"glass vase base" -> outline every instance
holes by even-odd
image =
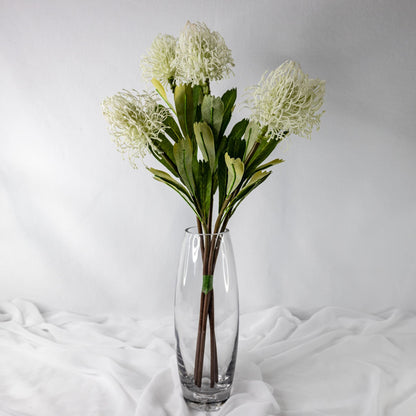
[[[202,412],[214,412],[219,411],[222,406],[225,402],[217,402],[207,403],[195,402],[185,399],[185,401],[189,407],[195,410]]]
[[[229,399],[232,385],[224,386],[209,387],[209,381],[205,384],[203,380],[202,387],[182,385],[183,397],[190,408],[200,411],[214,412],[220,410],[221,406]]]

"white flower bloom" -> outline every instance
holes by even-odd
[[[325,82],[318,79],[310,79],[307,74],[303,73],[299,64],[292,61],[286,61],[274,71],[264,74],[259,84],[251,88],[251,96],[246,102],[252,111],[251,120],[259,123],[263,128],[267,128],[267,135],[281,138],[285,135],[292,133],[299,136],[310,138],[313,127],[319,128],[321,113],[317,113],[323,104],[323,99],[325,92]]]
[[[168,114],[168,110],[164,107],[158,104],[154,94],[145,93],[141,94],[134,90],[132,92],[125,90],[111,97],[106,98],[102,103],[103,113],[110,125],[110,131],[114,137],[114,141],[119,151],[127,154],[132,166],[136,168],[135,159],[144,157],[147,153],[150,147],[156,153],[158,151],[154,142],[159,140],[159,134],[164,132],[164,127],[163,122]]]
[[[167,85],[169,81],[175,77],[176,68],[174,63],[177,39],[171,35],[163,34],[159,34],[152,43],[147,55],[142,58],[141,65],[142,72],[145,79],[150,79],[155,78],[160,81],[163,85]]]
[[[184,84],[201,85],[205,84],[207,80],[220,80],[232,73],[231,67],[235,65],[231,54],[231,50],[227,47],[223,38],[218,32],[210,31],[204,23],[193,23],[187,22],[186,26],[179,36],[176,53],[175,64],[177,69],[176,78],[178,84]]]

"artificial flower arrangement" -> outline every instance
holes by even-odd
[[[294,61],[286,61],[275,70],[264,74],[259,83],[248,90],[244,104],[250,111],[250,117],[241,119],[230,128],[230,122],[235,108],[237,89],[230,89],[220,97],[212,96],[210,86],[213,81],[218,81],[231,74],[234,63],[231,52],[220,34],[211,30],[203,23],[188,22],[178,38],[164,34],[158,35],[141,61],[143,76],[153,83],[154,92],[123,91],[102,101],[103,113],[110,126],[110,131],[119,150],[127,155],[132,165],[149,154],[166,169],[147,167],[155,179],[170,187],[180,195],[193,210],[200,235],[203,264],[199,324],[196,339],[194,384],[201,387],[207,321],[214,316],[213,283],[215,266],[221,241],[219,234],[224,232],[231,218],[242,201],[270,176],[272,167],[283,162],[280,158],[268,159],[279,143],[292,134],[310,139],[313,128],[319,128],[326,82],[311,78]],[[211,357],[211,388],[218,380],[215,341]],[[215,340],[215,324],[210,326],[210,338]]]

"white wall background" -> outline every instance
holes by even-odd
[[[272,70],[287,58],[299,61],[306,73],[327,80],[326,112],[319,132],[309,141],[294,137],[279,150],[286,163],[277,167],[271,178],[242,206],[230,225],[238,266],[242,310],[252,310],[279,303],[306,313],[328,304],[374,312],[394,307],[416,310],[416,163],[416,2],[410,0],[390,1],[336,0],[176,1],[51,1],[0,0],[0,300],[20,297],[31,299],[47,309],[63,308],[81,312],[118,312],[147,317],[171,314],[175,276],[183,229],[194,221],[191,211],[176,194],[153,180],[144,168],[134,171],[115,149],[106,128],[99,104],[103,98],[125,88],[144,89],[137,62],[158,32],[178,34],[187,20],[203,21],[223,35],[236,60],[235,77],[213,87],[219,93],[237,85],[241,96],[244,88],[257,82],[264,70]]]

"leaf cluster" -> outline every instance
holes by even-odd
[[[200,86],[178,85],[173,87],[174,104],[170,103],[163,87],[158,81],[152,80],[156,90],[172,112],[164,121],[165,129],[154,143],[156,151],[152,151],[153,155],[169,172],[148,168],[156,180],[164,183],[176,191],[192,208],[205,232],[219,232],[224,230],[229,220],[241,202],[255,189],[268,178],[271,173],[268,169],[274,165],[281,163],[283,159],[275,159],[264,163],[283,137],[266,137],[266,129],[261,129],[259,125],[243,118],[233,126],[229,134],[225,134],[230,123],[237,96],[237,89],[229,89],[220,97],[211,96],[209,89]],[[214,197],[218,193],[217,218],[213,229]]]

